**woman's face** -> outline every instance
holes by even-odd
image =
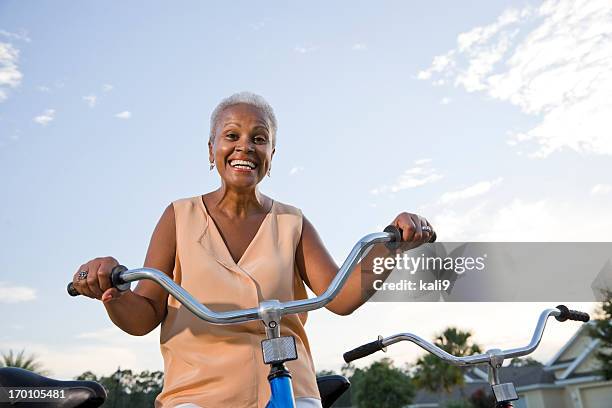
[[[209,144],[209,159],[214,161],[218,171],[226,186],[240,189],[253,188],[264,178],[269,169],[274,151],[272,144],[270,125],[261,111],[257,108],[247,104],[237,104],[223,110],[216,124],[214,144]]]

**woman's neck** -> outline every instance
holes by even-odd
[[[229,218],[245,218],[251,215],[259,213],[265,213],[270,209],[266,199],[256,188],[248,191],[238,191],[221,186],[218,190],[214,191],[210,196],[212,203],[220,213]]]

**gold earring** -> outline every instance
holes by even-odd
[[[212,171],[214,167],[214,161],[210,162],[210,171]]]

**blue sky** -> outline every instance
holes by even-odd
[[[209,114],[221,98],[247,89],[262,94],[276,110],[280,128],[271,177],[261,184],[261,192],[303,209],[336,259],[341,261],[358,238],[389,223],[400,210],[424,214],[438,230],[439,240],[558,241],[610,241],[612,218],[608,211],[612,192],[611,139],[612,43],[610,39],[611,6],[605,2],[533,1],[413,2],[318,2],[260,5],[244,1],[225,6],[202,2],[85,2],[52,1],[26,2],[2,0],[0,4],[0,173],[2,177],[0,308],[3,320],[0,349],[27,347],[57,376],[70,377],[88,369],[107,374],[119,365],[136,369],[161,369],[156,333],[136,339],[113,328],[99,301],[67,298],[63,288],[78,266],[92,257],[112,255],[131,268],[141,265],[153,227],[167,203],[211,190],[218,186],[218,176],[208,171],[206,149]],[[474,330],[476,340],[490,347],[526,343],[538,313],[546,304],[368,304],[350,317],[336,317],[325,311],[313,312],[308,327],[317,368],[339,368],[343,351],[378,334],[412,331],[430,337],[451,323]],[[549,358],[577,326],[553,326],[536,358]],[[399,363],[415,360],[417,349],[399,346],[389,354]],[[511,330],[500,338],[498,316],[508,313]]]

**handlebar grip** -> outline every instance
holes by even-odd
[[[111,282],[111,286],[118,289],[119,291],[123,291],[128,290],[130,286],[129,282],[125,282],[121,277],[121,273],[129,269],[122,265],[118,265],[113,268],[110,276]],[[73,282],[70,282],[67,286],[67,291],[69,295],[73,297],[81,295],[74,286]]]
[[[67,291],[69,295],[73,297],[81,295],[80,294],[74,287],[74,286],[73,282],[70,282],[67,286]]]
[[[562,322],[568,320],[587,322],[590,320],[589,314],[584,312],[573,310],[568,309],[565,305],[557,305],[557,309],[561,312],[560,315],[555,317],[558,321]]]
[[[402,230],[393,225],[388,225],[383,231],[394,235],[394,239],[386,243],[385,244],[387,248],[392,250],[397,249],[400,245],[402,241]],[[437,235],[434,230],[433,233],[428,242],[428,243],[432,243],[436,241]]]
[[[393,250],[397,249],[400,245],[402,240],[402,230],[393,225],[387,225],[389,226],[385,227],[383,231],[389,233],[393,235],[393,239],[385,244],[385,245],[388,249]]]
[[[375,341],[371,342],[358,347],[343,354],[344,362],[348,363],[357,359],[365,357],[374,353],[380,350],[384,351],[385,347],[382,343],[382,338],[380,337]]]
[[[437,235],[435,231],[433,231],[433,235],[430,238],[428,242],[428,243],[432,243],[436,241],[437,239]]]

